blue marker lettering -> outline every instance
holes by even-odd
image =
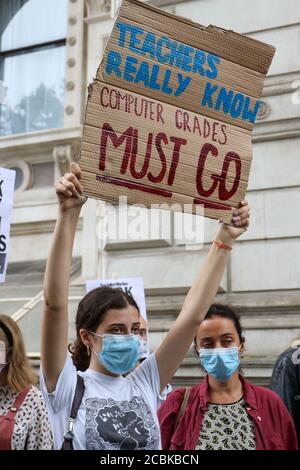
[[[178,87],[174,95],[175,96],[179,96],[186,90],[190,83],[191,79],[192,78],[188,76],[184,77],[181,73],[178,73]]]
[[[136,74],[136,67],[135,67],[138,63],[138,59],[135,58],[130,56],[127,56],[125,64],[124,76],[123,76],[126,81],[130,82],[134,82],[135,77],[131,74]]]
[[[242,117],[243,121],[247,121],[248,120],[252,123],[254,124],[256,119],[259,108],[261,102],[258,99],[256,102],[253,110],[252,111],[248,108],[250,108],[250,97],[247,96],[245,100],[244,110],[243,113]]]
[[[237,93],[234,98],[232,102],[231,109],[231,116],[234,118],[238,118],[242,112],[244,104],[244,95],[240,93]]]
[[[217,91],[218,87],[217,85],[213,86],[212,86],[210,82],[207,82],[205,89],[205,90],[201,105],[204,107],[208,104],[209,108],[213,108],[214,104],[213,105],[212,95]]]
[[[138,71],[135,78],[135,83],[143,82],[146,87],[150,86],[149,85],[149,67],[147,62],[142,62]]]
[[[160,86],[157,82],[157,80],[159,72],[159,66],[158,64],[154,64],[153,66],[149,85],[151,89],[156,90],[160,90]]]
[[[157,43],[156,50],[156,55],[159,62],[163,63],[167,63],[170,59],[170,52],[167,53],[163,55],[163,51],[162,50],[164,45],[166,48],[167,49],[171,49],[171,43],[168,37],[160,37]]]
[[[185,46],[184,44],[180,44],[177,52],[176,61],[176,67],[181,68],[181,66],[183,58],[183,51]]]
[[[207,62],[211,70],[207,70],[206,72],[206,76],[211,79],[215,79],[218,75],[217,63],[218,64],[220,64],[221,60],[221,58],[217,56],[210,54],[208,54]]]
[[[205,76],[206,74],[205,70],[203,66],[205,64],[206,60],[206,54],[204,51],[200,50],[196,50],[194,58],[193,69],[193,73],[194,73],[198,72],[201,76]]]
[[[225,87],[222,87],[220,90],[217,101],[215,106],[215,110],[219,110],[222,105],[223,109],[223,111],[226,115],[230,112],[232,101],[233,95],[233,91],[231,90],[227,91]]]
[[[155,49],[156,39],[155,34],[147,32],[142,48],[143,53],[145,54],[149,54],[149,56],[153,59],[155,59]]]
[[[173,90],[173,89],[168,86],[168,85],[170,81],[171,76],[171,72],[170,70],[166,70],[164,79],[162,87],[162,92],[166,93],[167,94],[172,94]]]
[[[131,26],[121,22],[118,22],[117,25],[118,28],[120,33],[119,36],[119,40],[118,45],[121,47],[125,47],[126,33],[131,30]]]
[[[190,72],[192,69],[191,62],[192,64],[192,58],[191,54],[194,52],[194,48],[190,46],[186,45],[185,44],[183,51],[183,58],[181,66],[182,70],[187,71],[185,72]]]
[[[140,28],[136,27],[132,27],[131,29],[131,33],[129,46],[132,51],[139,54],[144,55],[144,52],[138,47],[141,43],[141,38],[138,38],[138,35],[142,35],[144,34],[144,30]]]
[[[177,60],[177,57],[179,53],[177,47],[178,49],[178,43],[175,41],[172,42],[170,58],[169,64],[172,66],[174,65],[175,60]]]
[[[122,62],[122,58],[120,53],[115,51],[109,51],[107,58],[106,71],[106,75],[110,75],[114,72],[117,77],[121,77],[122,73],[120,69],[120,66]]]

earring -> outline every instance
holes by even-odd
[[[90,347],[89,345],[86,346],[87,350],[87,354],[89,358],[91,354]]]

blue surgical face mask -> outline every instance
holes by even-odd
[[[235,346],[231,348],[226,348],[202,349],[198,350],[199,354],[200,362],[203,367],[209,375],[211,375],[220,381],[225,381],[230,379],[230,378],[238,368],[240,363],[239,352],[239,348]]]
[[[115,374],[125,374],[134,369],[140,356],[140,345],[138,335],[131,334],[127,335],[103,334],[96,334],[92,332],[91,333],[102,338],[102,350],[98,353],[92,348],[94,352],[98,357],[99,360],[107,370]]]

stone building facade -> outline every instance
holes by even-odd
[[[296,0],[194,0],[190,1],[152,0],[152,4],[205,25],[215,24],[275,45],[277,51],[264,87],[263,104],[253,135],[254,157],[247,198],[252,206],[252,226],[236,245],[216,299],[234,306],[241,315],[248,347],[243,360],[243,371],[256,384],[268,384],[275,357],[300,335],[300,163],[299,153],[300,133],[300,63],[299,59],[300,3]],[[34,45],[14,44],[5,49],[7,31],[16,19],[22,23],[22,9],[36,9],[36,0],[14,0],[17,13],[4,12],[7,21],[1,24],[0,77],[2,88],[0,146],[0,165],[17,169],[17,184],[12,222],[10,264],[6,283],[0,286],[0,311],[10,314],[20,323],[30,356],[38,363],[43,272],[57,213],[57,206],[53,188],[54,181],[78,155],[87,89],[95,74],[118,8],[118,0],[61,0],[59,13],[62,25],[60,31],[49,13],[48,28],[57,30],[53,37],[36,38]],[[84,279],[138,276],[144,277],[152,348],[157,346],[178,314],[187,291],[208,249],[217,224],[211,220],[204,220],[204,245],[200,251],[187,239],[178,239],[174,235],[181,220],[179,216],[162,217],[160,225],[168,224],[167,234],[160,229],[154,237],[113,239],[109,225],[110,217],[99,202],[89,199],[82,212],[75,243],[70,294],[70,339],[74,332],[73,322],[77,303],[84,293]],[[58,56],[49,59],[46,80],[53,89],[56,71],[60,70],[64,85],[60,98],[60,126],[49,121],[27,125],[17,132],[5,127],[10,89],[10,59],[16,57],[16,63],[24,75],[13,87],[22,89],[27,71],[18,60],[20,54],[50,53],[54,47]],[[196,383],[200,372],[191,350],[174,379],[175,385]],[[147,211],[141,211],[140,220],[147,220]],[[119,218],[123,224],[127,215],[120,211]],[[105,237],[99,236],[106,225],[108,229]],[[39,58],[32,68],[43,66]]]

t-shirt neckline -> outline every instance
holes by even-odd
[[[114,377],[94,370],[89,368],[81,374],[84,377],[88,377],[100,380],[102,381],[111,382],[123,381],[124,379],[124,377],[122,376],[118,376]]]

